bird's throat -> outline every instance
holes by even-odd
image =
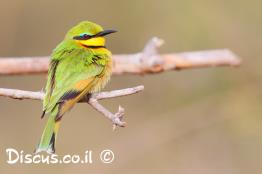
[[[87,40],[78,40],[77,42],[82,46],[86,48],[101,48],[105,47],[105,38],[101,37],[94,37],[96,38],[92,38]]]

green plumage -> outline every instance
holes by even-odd
[[[103,29],[98,25],[87,21],[79,24],[68,32],[64,40],[56,47],[51,56],[51,61],[48,73],[48,78],[45,91],[46,91],[45,97],[43,103],[43,117],[45,114],[49,115],[46,125],[36,152],[45,151],[52,153],[55,151],[55,142],[57,135],[57,133],[61,119],[65,112],[71,109],[75,103],[79,101],[81,97],[89,93],[99,91],[106,84],[110,77],[112,64],[110,51],[104,47],[103,38],[96,36],[92,38],[91,37],[98,33],[102,33]],[[81,38],[80,40],[75,40],[74,37],[78,38],[83,36],[83,33],[88,33],[90,38],[85,40]],[[86,45],[89,43],[93,45]],[[94,48],[94,44],[96,44]]]

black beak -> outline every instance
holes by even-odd
[[[108,35],[109,34],[117,32],[116,30],[105,30],[103,31],[102,31],[96,34],[95,37],[104,36]]]

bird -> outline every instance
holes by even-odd
[[[41,118],[44,118],[47,114],[47,122],[45,126],[39,143],[34,152],[38,153],[43,151],[51,154],[55,153],[55,148],[58,132],[60,126],[61,120],[65,113],[69,111],[76,103],[84,97],[101,90],[109,82],[112,72],[112,52],[105,47],[105,36],[116,32],[116,30],[105,30],[98,24],[88,21],[82,21],[67,32],[62,42],[58,44],[51,54],[47,80],[45,88],[45,95],[43,101],[43,112]]]

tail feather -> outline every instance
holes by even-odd
[[[58,131],[60,124],[60,120],[58,121],[57,122],[55,118],[57,114],[51,114],[50,116],[49,114],[48,120],[45,127],[41,137],[41,139],[34,153],[38,153],[44,151],[48,153],[55,153],[55,145]]]
[[[49,153],[50,154],[56,153],[55,152],[55,140],[56,142],[55,138],[56,140],[55,135],[56,137],[55,133],[53,133],[50,141],[48,145],[45,145],[41,144],[41,141],[38,146],[34,152],[36,154],[44,151],[45,152]]]

